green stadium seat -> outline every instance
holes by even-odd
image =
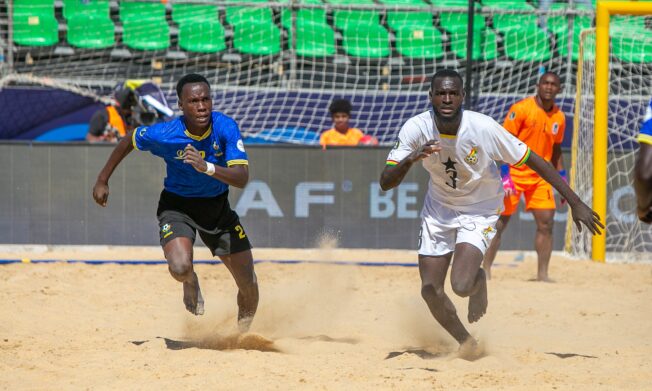
[[[610,30],[615,31],[646,31],[646,16],[623,16],[615,15],[610,18]]]
[[[384,5],[393,6],[404,6],[425,7],[423,8],[428,7],[428,4],[422,0],[379,0],[380,3]]]
[[[156,19],[128,19],[123,22],[123,34],[122,38],[125,45],[131,48],[141,50],[164,50],[169,48],[170,44],[170,39],[169,35],[170,31],[169,26],[166,21],[162,22]]]
[[[230,24],[234,26],[241,24],[262,23],[269,24],[273,24],[273,14],[271,8],[241,7],[226,7],[226,21]]]
[[[218,7],[214,5],[202,4],[174,3],[176,4],[172,4],[172,20],[176,23],[180,25],[187,21],[193,21],[197,20],[202,21],[219,21],[219,14]]]
[[[439,17],[441,27],[446,31],[453,33],[460,31],[467,31],[468,21],[468,13],[464,12],[442,12]],[[478,14],[474,14],[474,30],[481,30],[485,28],[486,24],[485,16]]]
[[[612,51],[615,58],[623,62],[630,63],[647,63],[652,64],[652,31],[648,30],[633,34],[631,33],[615,33],[611,38]]]
[[[498,57],[498,49],[497,36],[495,32],[489,29],[482,30],[474,30],[474,40],[472,56],[472,60],[492,60]],[[460,30],[451,33],[451,49],[459,59],[466,59],[467,51],[467,32],[464,30]]]
[[[510,59],[521,61],[544,61],[550,59],[552,54],[548,36],[544,31],[536,27],[532,28],[527,26],[522,28],[514,28],[504,32],[504,48],[506,56]]]
[[[527,0],[481,0],[482,5],[485,6],[492,6],[497,5],[503,7],[508,7],[512,5],[513,4],[523,4],[527,3]]]
[[[86,14],[81,13],[69,16],[67,28],[67,40],[70,45],[80,48],[91,49],[101,49],[110,47],[115,44],[115,27],[111,19],[107,16],[102,17],[98,16],[89,16]]]
[[[13,5],[13,16],[22,15],[43,16],[50,17],[50,16],[54,17],[54,0],[14,0]]]
[[[280,29],[272,23],[244,23],[240,24],[236,24],[234,30],[234,36],[233,40],[234,48],[243,53],[255,55],[271,55],[278,54],[281,50],[281,45],[280,41],[281,33]]]
[[[126,1],[119,1],[119,17],[122,22],[147,19],[161,20],[165,21],[165,4],[158,2],[148,2]]]
[[[301,56],[306,57],[326,57],[334,55],[336,51],[335,36],[334,31],[326,24],[317,24],[304,21],[296,24],[297,37],[296,38],[296,53]],[[289,34],[289,42],[292,42],[292,32],[290,29]]]
[[[335,27],[341,30],[346,30],[350,28],[356,28],[357,26],[372,25],[379,25],[379,14],[374,10],[334,10],[333,14]]]
[[[415,59],[424,59],[428,60],[441,58],[444,54],[442,43],[442,35],[439,30],[432,26],[404,26],[396,33],[396,50],[404,57]]]
[[[351,25],[343,31],[343,44],[345,52],[351,56],[365,58],[380,58],[389,56],[390,50],[389,34],[383,27],[377,24],[361,24],[357,25]]]
[[[63,14],[66,20],[79,15],[83,15],[93,17],[102,17],[106,18],[110,17],[110,5],[109,0],[63,0]]]
[[[433,25],[432,14],[428,12],[415,12],[393,11],[387,11],[386,16],[388,26],[393,30],[397,31],[404,26],[416,26],[429,27]]]
[[[326,15],[326,9],[300,9],[296,11],[296,23],[299,24],[305,23],[322,24],[326,24],[327,20]],[[287,29],[291,29],[292,23],[292,13],[287,9],[283,9],[281,15],[281,22],[283,26]]]
[[[42,15],[18,14],[13,14],[13,40],[16,44],[26,46],[48,46],[56,44],[59,40],[58,33],[58,23],[54,16]]]
[[[224,33],[224,28],[218,20],[208,20],[192,19],[186,21],[180,25],[179,30],[178,41],[179,47],[186,51],[202,53],[215,53],[226,49]]]
[[[535,28],[538,24],[538,16],[535,12],[535,8],[526,3],[515,2],[507,4],[503,3],[495,3],[488,6],[492,9],[498,11],[509,11],[513,10],[530,11],[533,13],[522,14],[498,13],[494,14],[492,19],[494,28],[502,33],[512,29]]]
[[[468,1],[466,0],[433,0],[431,1],[433,5],[433,6],[441,8],[456,7],[468,7]],[[479,5],[476,1],[476,6],[480,6]]]
[[[567,23],[561,23],[551,22],[549,18],[548,25],[549,30],[555,34],[557,43],[557,49],[560,56],[567,56],[568,52],[568,27]],[[576,23],[573,27],[572,58],[576,61],[579,57],[579,44],[581,32],[592,27],[591,19],[578,17],[579,18],[575,18]]]
[[[571,18],[564,15],[555,15],[547,17],[547,26],[550,31],[557,35],[563,34],[564,36],[567,35],[568,29],[568,23]],[[582,28],[590,28],[592,25],[592,18],[588,16],[577,16],[572,19],[575,26],[579,26]],[[562,10],[569,9],[568,4],[558,3],[553,3],[551,6],[551,10]]]

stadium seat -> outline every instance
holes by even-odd
[[[372,25],[379,25],[379,14],[374,10],[350,10],[352,11],[344,10],[336,10],[333,12],[334,18],[334,23],[335,27],[341,30],[346,30],[350,28],[356,28],[357,26]]]
[[[218,20],[208,20],[192,19],[180,24],[178,40],[179,47],[186,51],[204,53],[214,53],[226,49],[224,33],[224,28]]]
[[[296,53],[301,56],[306,57],[326,57],[334,55],[336,51],[335,40],[335,33],[328,25],[312,23],[304,21],[296,25],[297,36],[296,39]],[[289,31],[289,43],[292,39],[292,31]]]
[[[268,8],[244,7],[226,7],[226,21],[233,26],[241,24],[260,23],[273,24],[273,16],[272,9]]]
[[[163,3],[149,2],[125,1],[119,1],[119,17],[122,22],[127,22],[127,21],[148,19],[161,20],[165,21],[165,6]]]
[[[58,33],[58,23],[54,16],[45,15],[13,14],[13,40],[16,44],[26,46],[48,46],[56,44],[59,40]]]
[[[70,45],[80,48],[93,49],[101,49],[113,46],[115,43],[115,27],[109,16],[91,16],[81,13],[79,14],[74,14],[68,18],[67,33],[67,40]]]
[[[474,40],[472,56],[472,60],[494,60],[498,55],[498,51],[497,36],[495,32],[489,29],[482,30],[474,30]],[[459,59],[466,59],[467,51],[467,32],[462,30],[451,33],[451,49]]]
[[[169,26],[167,22],[154,19],[128,19],[123,22],[123,33],[122,38],[125,45],[131,48],[141,50],[164,50],[170,47]]]
[[[646,16],[629,16],[615,15],[610,18],[610,30],[615,31],[628,31],[635,30],[646,31]]]
[[[556,40],[556,47],[560,56],[567,56],[568,52],[568,35],[569,33],[567,21],[552,21],[549,17],[548,22],[548,29],[555,34]],[[592,21],[588,18],[578,17],[574,19],[576,21],[573,27],[572,57],[573,61],[579,59],[579,44],[581,32],[592,27]]]
[[[404,57],[415,59],[424,59],[428,60],[441,58],[444,54],[442,43],[442,35],[439,30],[432,26],[404,26],[396,32],[396,50]]]
[[[272,23],[264,23],[248,23],[236,24],[234,30],[234,36],[233,40],[234,48],[243,53],[255,55],[269,55],[278,54],[281,50],[280,38],[281,34],[280,29]]]
[[[415,12],[393,11],[387,11],[386,17],[388,26],[396,32],[404,26],[416,26],[429,27],[433,26],[432,14],[429,12]]]
[[[523,4],[527,2],[527,0],[481,0],[483,6],[492,6],[497,5],[503,7],[508,7],[513,4]]]
[[[464,12],[442,12],[439,17],[439,21],[442,28],[443,29],[451,33],[462,31],[467,31],[468,21],[468,13]],[[480,14],[475,14],[473,23],[474,25],[474,30],[481,30],[485,28],[486,24],[485,16]]]
[[[615,32],[611,39],[612,50],[614,57],[623,62],[632,63],[648,63],[652,64],[652,31],[647,30],[639,33],[623,33]]]
[[[514,28],[510,29],[504,33],[504,46],[505,54],[509,59],[523,61],[542,61],[550,59],[552,55],[548,35],[542,30],[537,27],[532,28],[527,26],[522,28]]]
[[[172,20],[176,23],[180,25],[187,21],[193,21],[197,20],[202,21],[219,21],[219,14],[218,7],[214,5],[204,4],[173,3],[172,6]]]
[[[54,0],[14,0],[13,5],[13,16],[22,15],[43,16],[47,17],[54,16]]]
[[[380,58],[389,56],[390,50],[389,34],[383,27],[377,24],[361,24],[357,25],[351,25],[343,31],[343,44],[345,52],[351,56],[365,58]]]
[[[503,3],[493,3],[488,7],[497,12],[492,15],[493,28],[503,33],[511,29],[535,28],[538,24],[538,17],[535,12],[535,8],[526,3],[516,2],[507,4]],[[526,11],[530,11],[530,13],[518,14],[508,12],[513,10]]]
[[[310,8],[312,9],[300,9],[296,10],[296,19],[297,23],[309,22],[319,24],[327,24],[326,13],[326,9]],[[281,12],[281,23],[286,29],[290,29],[292,24],[292,11],[287,8],[283,8]],[[316,5],[323,4],[320,0],[297,0],[298,5],[305,4]],[[291,0],[285,0],[281,2],[287,3]]]
[[[379,0],[380,3],[384,5],[393,6],[403,6],[424,7],[428,7],[428,4],[422,0]]]
[[[91,17],[99,17],[110,18],[110,5],[109,0],[63,0],[63,14],[66,20],[79,15],[83,15]]]

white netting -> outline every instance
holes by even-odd
[[[127,78],[154,79],[168,94],[168,99],[175,108],[174,84],[183,73],[198,72],[208,77],[215,91],[215,108],[237,119],[247,140],[287,142],[314,144],[320,132],[332,126],[327,107],[332,98],[348,98],[354,103],[351,124],[376,137],[384,144],[391,144],[403,121],[428,107],[426,93],[430,76],[439,68],[454,68],[466,77],[466,66],[472,66],[473,98],[470,107],[502,121],[510,104],[532,93],[541,68],[558,72],[565,85],[558,102],[567,113],[573,105],[577,31],[592,24],[593,11],[555,1],[550,11],[539,11],[535,1],[486,0],[476,3],[473,64],[466,62],[467,22],[467,0],[305,0],[269,2],[257,0],[239,1],[177,1],[39,0],[11,0],[0,5],[0,47],[6,55],[5,71],[54,79],[107,94],[115,84]]]
[[[591,205],[593,194],[593,165],[607,164],[607,217],[606,249],[608,259],[626,261],[651,260],[652,242],[652,227],[639,222],[635,214],[635,197],[632,185],[632,172],[638,147],[636,140],[646,106],[652,96],[652,32],[645,27],[645,17],[615,17],[610,26],[611,43],[610,62],[608,131],[608,162],[595,161],[593,154],[595,74],[595,31],[585,32],[582,38],[583,57],[578,70],[578,105],[576,109],[576,119],[578,126],[574,134],[573,147],[573,166],[575,170],[571,184],[584,201]],[[580,234],[575,227],[569,228],[567,247],[570,253],[583,258],[591,256],[591,236],[585,231]]]

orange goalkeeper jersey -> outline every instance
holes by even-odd
[[[329,145],[340,145],[353,146],[357,145],[360,140],[364,135],[360,129],[354,128],[349,128],[345,134],[338,132],[335,128],[331,128],[323,133],[320,137],[320,145],[324,146]]]
[[[512,105],[505,119],[503,126],[511,133],[522,141],[533,151],[547,161],[551,161],[554,145],[563,142],[565,127],[565,115],[555,104],[551,111],[547,112],[537,104],[536,99],[533,95]],[[538,174],[525,165],[518,167],[510,167],[510,173],[513,180],[520,183],[533,183],[539,180]]]

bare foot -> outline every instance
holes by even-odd
[[[486,312],[487,304],[488,306],[487,289],[487,285],[485,272],[483,269],[479,269],[478,273],[482,273],[482,276],[480,280],[480,286],[477,293],[469,297],[468,314],[468,321],[471,323],[478,321]]]
[[[191,313],[195,315],[204,315],[204,301],[201,292],[198,280],[196,273],[193,272],[193,277],[191,282],[184,282],[183,285],[184,296],[183,301],[185,305],[187,310]]]
[[[473,361],[479,359],[485,355],[484,347],[480,343],[472,337],[468,337],[465,342],[460,345],[458,352],[458,357],[469,361]]]
[[[550,278],[546,275],[544,276],[538,276],[536,280],[540,282],[555,283],[556,281]]]
[[[250,328],[251,324],[253,320],[253,316],[246,316],[248,317],[243,317],[239,319],[238,320],[238,328],[241,334],[242,333],[246,333]]]

